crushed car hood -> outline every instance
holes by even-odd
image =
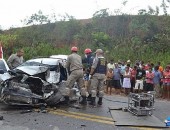
[[[30,75],[33,75],[38,74],[44,72],[49,68],[45,66],[20,66],[15,69],[20,70]]]

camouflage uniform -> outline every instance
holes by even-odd
[[[105,72],[100,72],[100,69],[99,71],[94,73],[91,80],[91,89],[92,97],[96,97],[97,93],[98,90],[99,95],[97,96],[102,97],[103,97],[104,93],[104,82],[105,78],[106,67],[106,63],[105,58],[101,56],[102,57],[96,57],[94,60],[92,67],[93,68],[97,69],[99,65],[100,66],[102,64],[105,70],[104,70]]]
[[[73,52],[72,54],[68,56],[66,66],[70,72],[70,74],[66,82],[66,87],[68,91],[67,92],[65,95],[65,96],[69,96],[70,92],[70,90],[73,86],[75,82],[77,82],[80,88],[80,91],[82,96],[86,96],[86,91],[84,86],[83,73],[83,68],[81,56],[80,56],[76,53]]]
[[[98,93],[99,100],[98,103],[100,105],[102,105],[102,98],[104,94],[104,83],[107,66],[106,64],[106,60],[102,55],[98,55],[98,57],[97,55],[93,61],[92,68],[93,70],[94,68],[94,72],[91,79],[91,85],[90,85],[92,97],[93,98],[91,103],[89,104],[94,105],[95,103],[95,99]]]

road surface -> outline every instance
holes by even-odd
[[[104,97],[103,103],[104,102],[102,106],[92,107],[88,106],[80,108],[71,106],[72,107],[59,106],[50,108],[48,107],[47,109],[48,113],[43,113],[37,109],[36,108],[32,109],[26,108],[10,107],[1,103],[0,106],[0,115],[2,115],[4,119],[0,121],[0,130],[161,130],[161,129],[142,127],[119,127],[114,125],[113,119],[110,113],[108,108],[111,107],[127,107],[127,104],[128,98],[124,96],[114,95],[110,96],[106,95]],[[155,109],[153,115],[160,119],[163,123],[168,116],[170,116],[170,102],[165,100],[156,100],[155,103]]]

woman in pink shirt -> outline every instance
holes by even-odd
[[[144,88],[144,92],[153,91],[154,91],[154,82],[153,84],[154,72],[153,74],[152,69],[151,66],[146,74],[146,86]]]
[[[163,81],[162,79],[163,83],[163,87],[162,98],[170,100],[170,67],[168,66],[166,66],[165,70],[163,72]]]

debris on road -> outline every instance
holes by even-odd
[[[32,112],[32,110],[23,110],[19,113],[23,114]]]
[[[0,120],[3,120],[3,116],[0,116]]]

